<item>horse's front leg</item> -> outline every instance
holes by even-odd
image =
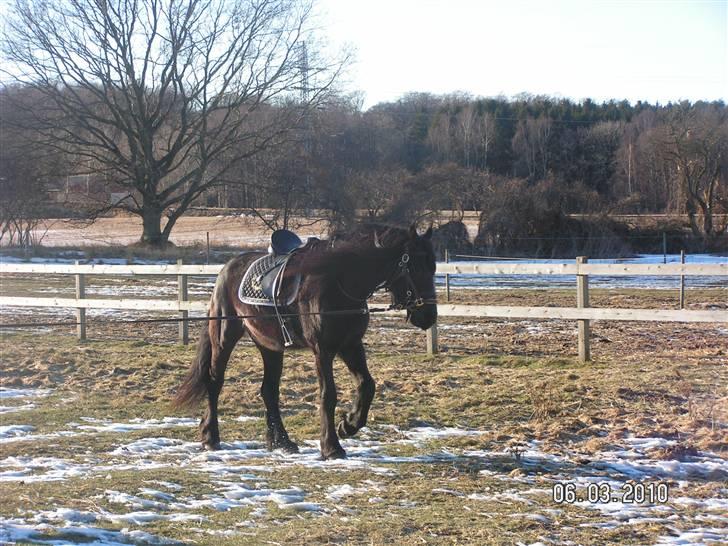
[[[375,383],[368,370],[365,352],[362,342],[358,342],[343,349],[339,353],[357,383],[356,394],[352,409],[338,424],[338,434],[341,439],[353,436],[360,429],[366,425],[368,412],[375,393]]]
[[[333,372],[333,365],[334,353],[329,351],[323,351],[319,349],[316,353],[316,361],[319,384],[320,403],[319,408],[321,427],[320,449],[323,459],[329,459],[344,458],[346,454],[339,442],[334,425],[334,417],[337,400],[337,395]]]

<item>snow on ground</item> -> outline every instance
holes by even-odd
[[[459,289],[474,289],[497,290],[525,288],[523,289],[535,289],[573,288],[575,276],[570,275],[456,275],[450,274],[450,286]],[[620,288],[644,288],[673,290],[679,286],[679,277],[619,276],[589,276],[590,287],[611,289]],[[590,264],[647,264],[680,263],[680,255],[647,254],[625,259],[590,259]],[[686,277],[687,286],[691,288],[708,287],[720,287],[728,290],[728,281],[718,277],[702,276]],[[686,256],[686,263],[698,263],[703,264],[726,263],[727,257],[711,254],[697,254]],[[533,260],[524,259],[515,261],[507,260],[489,259],[484,263],[491,264],[534,263],[549,264],[575,263],[571,260],[557,259]],[[485,262],[479,261],[451,261],[450,264],[465,265]],[[436,284],[444,287],[444,276],[438,276]]]
[[[671,545],[696,545],[707,544],[707,542],[724,544],[728,543],[728,536],[725,528],[696,528],[686,531],[682,531],[672,526],[670,530],[674,532],[676,536],[661,536],[656,546]]]
[[[21,406],[0,406],[0,414],[3,414],[30,410],[36,408],[36,405],[32,403],[28,403]]]
[[[196,419],[166,417],[162,419],[141,419],[137,418],[125,423],[118,423],[107,420],[103,420],[91,418],[83,418],[83,422],[92,423],[87,425],[72,423],[68,425],[80,430],[102,433],[103,432],[116,432],[120,433],[132,431],[158,429],[182,426],[196,426],[198,422]]]
[[[519,452],[437,447],[444,438],[477,437],[484,432],[454,427],[443,428],[427,426],[402,429],[389,425],[362,429],[359,438],[341,441],[348,454],[347,460],[321,461],[317,440],[302,441],[300,453],[268,452],[262,442],[241,439],[224,442],[220,451],[202,451],[198,443],[152,434],[173,427],[196,427],[197,419],[168,417],[160,419],[134,419],[125,422],[88,418],[67,425],[67,429],[34,435],[32,426],[18,422],[0,427],[0,444],[29,438],[44,439],[68,435],[116,433],[120,441],[104,453],[82,453],[72,460],[50,457],[17,456],[0,460],[0,481],[42,482],[75,479],[99,479],[117,471],[173,468],[209,475],[212,492],[192,494],[173,482],[151,481],[133,491],[109,489],[97,499],[110,507],[81,511],[61,506],[51,511],[33,511],[0,521],[0,543],[34,540],[44,544],[65,544],[69,541],[42,538],[41,533],[68,533],[87,541],[106,544],[127,544],[133,540],[164,545],[166,539],[126,528],[162,521],[202,525],[206,520],[204,510],[225,511],[241,507],[254,508],[242,527],[256,526],[256,520],[272,504],[283,510],[310,512],[325,517],[338,517],[337,512],[347,512],[346,503],[358,497],[371,504],[385,502],[383,483],[371,479],[360,481],[347,478],[350,470],[367,471],[374,475],[397,476],[401,464],[478,463],[481,476],[504,483],[505,489],[492,490],[486,484],[478,492],[439,487],[432,488],[432,495],[455,495],[470,509],[479,510],[483,503],[509,504],[525,512],[512,515],[551,525],[559,517],[560,509],[549,507],[554,483],[570,481],[583,489],[594,483],[607,483],[620,497],[605,503],[576,502],[577,506],[599,517],[586,519],[582,526],[605,528],[651,523],[664,526],[660,544],[685,544],[719,540],[726,537],[728,502],[723,498],[700,498],[693,496],[696,482],[728,480],[728,461],[711,452],[699,452],[682,460],[662,460],[651,458],[656,449],[673,446],[676,442],[660,438],[625,437],[620,448],[593,454],[585,462],[582,455],[564,448],[559,454],[545,451],[541,442],[533,441],[523,445]],[[293,466],[338,473],[339,483],[326,487],[323,499],[313,502],[304,486],[271,487],[268,482],[278,469]],[[658,480],[671,484],[668,504],[621,502],[622,486],[629,481],[646,482]],[[43,397],[50,392],[37,389],[2,389],[3,398]],[[407,446],[417,449],[414,455],[391,455],[391,446]],[[109,523],[125,528],[120,531],[109,531],[91,525]],[[143,437],[124,440],[125,433],[153,432]],[[510,468],[516,465],[520,472],[515,474],[501,469]],[[258,419],[241,415],[234,420]],[[406,498],[401,507],[414,506]],[[218,532],[198,527],[200,533]]]
[[[13,544],[19,542],[31,542],[39,544],[58,546],[66,546],[70,544],[83,544],[89,546],[129,546],[130,543],[156,544],[175,544],[176,542],[138,530],[130,530],[125,528],[120,531],[112,531],[80,524],[73,521],[74,515],[71,510],[68,514],[71,520],[63,520],[62,525],[55,526],[48,523],[28,523],[23,518],[4,519],[0,518],[0,544]],[[73,542],[66,539],[50,539],[45,535],[58,533],[72,533],[74,537]]]
[[[29,434],[35,428],[28,425],[4,425],[0,427],[0,440],[22,436]]]
[[[97,465],[50,458],[10,458],[0,461],[0,468],[14,469],[0,473],[0,479],[13,479],[13,472],[26,481],[79,477],[92,479],[113,469],[144,469],[152,465],[181,467],[188,471],[209,473],[213,477],[214,492],[195,496],[181,495],[178,484],[163,482],[131,492],[108,490],[103,495],[116,509],[82,512],[60,508],[52,512],[41,511],[25,515],[25,519],[0,521],[0,540],[10,541],[32,538],[33,532],[49,531],[49,523],[62,522],[62,526],[89,537],[100,530],[88,527],[89,523],[104,521],[123,526],[142,526],[154,521],[201,522],[206,518],[198,512],[205,509],[224,511],[239,507],[254,507],[263,511],[270,502],[282,509],[332,515],[339,504],[354,496],[364,496],[371,503],[384,502],[376,493],[383,490],[380,483],[372,480],[356,483],[346,480],[347,470],[381,468],[389,473],[397,473],[396,465],[409,462],[444,462],[471,459],[497,469],[497,462],[514,456],[506,451],[463,450],[458,452],[441,450],[421,455],[402,457],[381,453],[387,444],[418,444],[426,447],[427,440],[447,437],[476,435],[478,431],[449,428],[419,427],[408,431],[382,427],[374,432],[389,436],[389,440],[346,440],[342,443],[349,454],[348,460],[320,461],[317,442],[307,441],[299,454],[269,453],[260,442],[236,441],[224,444],[219,452],[203,452],[196,443],[161,437],[147,437],[120,444],[106,454],[105,465]],[[650,459],[643,450],[664,444],[665,440],[654,438],[630,438],[625,449],[606,452],[588,464],[575,465],[572,454],[557,455],[541,451],[539,442],[531,442],[519,456],[519,466],[527,471],[527,476],[514,477],[509,474],[485,470],[481,473],[511,484],[507,490],[494,492],[485,487],[481,492],[467,494],[453,489],[433,488],[432,495],[456,495],[475,508],[481,502],[494,502],[520,505],[529,511],[523,517],[550,524],[559,510],[539,508],[551,494],[551,488],[530,485],[538,475],[541,482],[571,480],[580,485],[608,480],[616,491],[627,480],[679,480],[668,504],[577,503],[581,508],[597,511],[606,521],[583,524],[606,528],[652,522],[668,525],[682,515],[686,506],[697,508],[708,526],[698,520],[690,531],[670,530],[672,535],[662,535],[660,544],[688,544],[725,538],[726,530],[715,525],[727,523],[728,502],[723,499],[699,499],[690,497],[692,485],[688,479],[712,475],[719,479],[728,477],[728,463],[713,454],[701,453],[687,461],[658,461]],[[276,489],[268,486],[266,481],[276,467],[300,465],[342,472],[342,483],[328,487],[325,494],[327,504],[307,501],[308,492],[297,486]],[[123,532],[98,536],[98,540],[123,543],[133,537]],[[255,525],[254,516],[245,525]],[[152,537],[152,541],[162,543],[163,539]],[[122,427],[120,433],[135,430]]]
[[[70,460],[47,457],[37,457],[24,456],[20,457],[10,457],[0,460],[0,481],[21,481],[27,483],[36,482],[59,481],[77,477],[83,477],[91,471],[91,464],[78,463]]]
[[[98,265],[102,264],[111,265],[129,265],[130,261],[125,258],[96,258],[86,259],[82,251],[77,251],[69,257],[32,257],[26,258],[15,256],[0,254],[0,263],[14,264],[19,263],[44,264],[75,264],[75,262],[80,260],[82,264]],[[167,263],[174,263],[170,260],[156,260],[134,259],[132,264],[139,265],[153,265]]]
[[[49,395],[51,391],[50,389],[32,389],[28,388],[24,389],[17,389],[0,387],[0,399],[22,398],[35,397],[43,397]]]
[[[374,490],[379,491],[381,489],[377,483],[367,479],[368,484],[361,487],[354,487],[347,483],[340,485],[335,485],[328,488],[326,497],[334,501],[340,501],[345,498],[356,495],[362,495]]]
[[[73,430],[64,430],[41,434],[30,434],[35,428],[27,425],[12,425],[0,426],[0,446],[4,443],[24,441],[25,442],[100,433],[121,433],[135,431],[163,429],[175,427],[187,427],[194,426],[199,422],[195,419],[166,417],[162,419],[133,419],[128,422],[122,423],[85,417],[84,421],[92,424],[68,423],[68,427]]]

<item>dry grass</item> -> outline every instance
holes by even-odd
[[[582,523],[599,524],[609,518],[593,510],[555,504],[543,495],[533,498],[534,505],[497,496],[512,489],[549,488],[548,469],[523,467],[522,455],[530,441],[538,440],[543,450],[557,454],[567,449],[586,460],[620,445],[628,436],[677,438],[678,444],[653,456],[679,460],[703,449],[728,455],[725,336],[713,325],[594,323],[593,363],[583,364],[576,361],[575,324],[559,321],[442,320],[440,339],[444,352],[431,358],[423,354],[423,335],[396,320],[375,318],[366,340],[371,369],[379,387],[370,416],[371,435],[386,443],[386,454],[404,457],[483,450],[505,453],[501,458],[460,457],[448,460],[384,465],[395,473],[382,475],[361,468],[344,472],[297,466],[280,466],[265,478],[271,487],[299,486],[307,492],[306,501],[322,503],[334,510],[325,516],[280,510],[271,505],[252,528],[238,525],[251,518],[252,508],[237,508],[228,512],[201,511],[208,519],[194,532],[187,523],[153,522],[143,530],[195,544],[325,543],[338,544],[507,544],[554,540],[596,545],[653,543],[667,532],[663,524],[640,523],[613,528],[581,527]],[[192,358],[194,349],[153,340],[174,340],[176,326],[144,327],[91,324],[88,343],[78,344],[67,327],[43,334],[11,333],[0,338],[0,382],[5,387],[50,387],[55,392],[32,410],[3,417],[3,423],[20,422],[35,426],[37,434],[61,430],[84,417],[124,420],[177,415],[168,403]],[[80,509],[123,512],[129,508],[110,502],[103,494],[109,489],[133,493],[153,480],[175,481],[186,495],[206,495],[216,487],[214,477],[182,468],[137,471],[109,471],[107,479],[72,478],[62,482],[0,483],[0,517],[62,506]],[[264,440],[263,421],[234,421],[238,415],[263,417],[263,407],[258,395],[262,370],[255,348],[242,342],[231,361],[221,403],[222,439]],[[291,436],[299,441],[318,437],[316,370],[308,351],[296,351],[287,356],[281,393],[284,417]],[[116,446],[158,433],[143,431],[120,434],[108,433],[2,445],[2,456],[50,456],[80,461],[90,457],[103,463]],[[388,425],[406,429],[418,426],[457,427],[478,430],[479,435],[434,439],[422,445],[403,444]],[[327,488],[345,483],[355,485],[374,480],[381,490],[333,502],[326,498]],[[343,365],[336,363],[340,413],[350,404],[352,384]],[[694,483],[694,495],[718,498],[726,477]],[[194,441],[197,432],[191,428],[174,428],[158,435]],[[563,511],[539,521],[523,516],[556,508]],[[645,291],[643,305],[661,304],[660,295]],[[242,533],[224,538],[206,532],[227,529]],[[528,305],[536,297],[517,293],[512,296]],[[470,494],[494,496],[491,500],[468,500]],[[510,477],[509,483],[487,472]],[[578,472],[578,460],[568,472]]]

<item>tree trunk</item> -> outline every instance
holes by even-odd
[[[162,211],[157,207],[151,206],[144,204],[142,212],[143,231],[140,243],[151,246],[165,246],[168,240],[168,235],[166,236],[162,233],[161,224]]]
[[[701,202],[701,207],[703,215],[703,235],[705,240],[708,241],[713,237],[713,222],[712,211],[708,205],[703,205]]]
[[[686,207],[687,209],[687,213],[692,233],[696,238],[702,236],[700,228],[698,224],[696,215],[696,211],[694,206],[689,200]]]

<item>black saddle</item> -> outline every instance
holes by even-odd
[[[248,304],[273,306],[290,304],[296,296],[300,282],[300,275],[296,275],[293,279],[287,279],[283,282],[283,274],[287,263],[293,252],[304,245],[301,239],[293,232],[283,229],[272,232],[269,254],[260,258],[251,264],[245,274],[239,288],[238,295],[241,302]],[[281,301],[283,291],[286,297]]]
[[[304,245],[302,241],[295,233],[285,229],[280,229],[273,232],[271,236],[271,243],[269,248],[269,252],[276,256],[281,256],[290,254],[290,253]]]

